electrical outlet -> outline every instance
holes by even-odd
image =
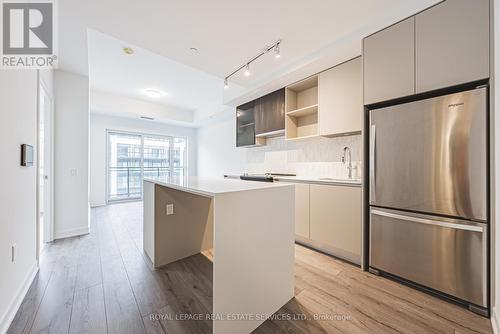
[[[174,205],[172,204],[167,204],[166,207],[166,215],[173,215],[174,213]]]
[[[16,252],[16,248],[17,244],[15,243],[14,243],[11,248],[11,262],[15,262]]]

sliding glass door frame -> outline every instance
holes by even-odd
[[[175,138],[183,138],[186,144],[186,148],[184,151],[184,161],[183,172],[186,176],[188,169],[188,156],[189,144],[187,136],[179,136],[163,135],[152,133],[135,132],[129,131],[106,129],[106,164],[105,168],[106,196],[106,204],[133,201],[138,201],[142,200],[142,193],[143,189],[142,185],[142,181],[144,177],[144,138],[149,137],[167,139],[169,143],[168,158],[169,163],[168,172],[168,176],[173,176],[174,171],[173,160],[173,150]],[[141,156],[140,163],[141,193],[140,197],[121,199],[110,199],[110,154],[111,146],[110,136],[113,134],[120,134],[140,137]]]

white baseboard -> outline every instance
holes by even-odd
[[[90,207],[93,208],[98,207],[105,206],[108,204],[105,202],[101,203],[90,203]]]
[[[60,239],[65,238],[78,236],[88,234],[90,231],[88,226],[85,227],[70,229],[59,231],[55,231],[54,234],[54,239]]]
[[[493,307],[492,310],[491,319],[491,323],[494,334],[500,334],[500,330],[499,325],[500,316],[497,314],[498,310],[496,307]]]
[[[5,334],[9,328],[29,289],[38,271],[38,265],[36,261],[35,262],[22,283],[17,292],[14,298],[11,302],[7,309],[6,313],[2,317],[0,323],[0,333]]]

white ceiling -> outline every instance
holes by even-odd
[[[262,87],[274,88],[285,80],[292,80],[308,72],[300,68],[315,61],[318,65],[307,70],[311,71],[331,66],[344,58],[359,55],[361,38],[366,35],[426,8],[441,0],[329,0],[256,0],[252,1],[232,0],[213,0],[209,1],[189,0],[178,1],[161,0],[126,1],[120,0],[59,0],[59,65],[61,69],[82,74],[88,74],[89,63],[91,67],[91,83],[100,89],[120,91],[124,95],[135,95],[139,85],[155,85],[173,93],[160,102],[186,110],[193,110],[210,100],[210,113],[223,107],[218,104],[223,85],[211,76],[221,79],[264,47],[278,39],[282,39],[282,57],[277,61],[270,55],[252,65],[252,74],[249,78],[238,75],[231,79],[233,87],[224,93],[224,101],[236,101],[238,95],[248,97]],[[118,53],[122,45],[117,39],[143,49],[135,60],[122,59]],[[115,40],[91,31],[88,40],[91,49],[87,60],[87,28],[114,36]],[[189,51],[190,47],[198,47],[199,51],[196,55]],[[202,74],[189,68],[195,68],[211,75]],[[282,82],[268,84],[280,77]],[[169,59],[161,59],[155,55],[162,56]],[[295,76],[289,74],[295,71]]]
[[[195,127],[199,125],[194,122],[194,113],[184,110],[180,110],[156,103],[152,103],[147,101],[132,98],[121,95],[112,94],[100,91],[91,90],[89,99],[91,113],[109,115],[117,117],[128,118],[137,120],[143,117],[153,118],[153,121],[158,122],[190,127]]]
[[[129,97],[163,105],[190,113],[215,103],[222,104],[223,87],[223,80],[215,76],[156,54],[144,49],[93,30],[88,30],[88,48],[89,76],[90,86],[92,90],[100,91]],[[166,94],[158,98],[151,98],[143,91],[150,88],[162,91]],[[133,55],[127,55],[121,50],[125,47],[131,47],[134,51]]]

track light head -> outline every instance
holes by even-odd
[[[232,72],[226,76],[225,75],[224,82],[224,88],[227,89],[228,87],[228,79],[234,75],[244,70],[243,74],[247,77],[251,75],[250,68],[250,64],[258,59],[264,55],[270,53],[272,50],[276,59],[281,58],[280,47],[281,39],[280,39],[261,50],[259,54],[258,54],[241,65]]]

